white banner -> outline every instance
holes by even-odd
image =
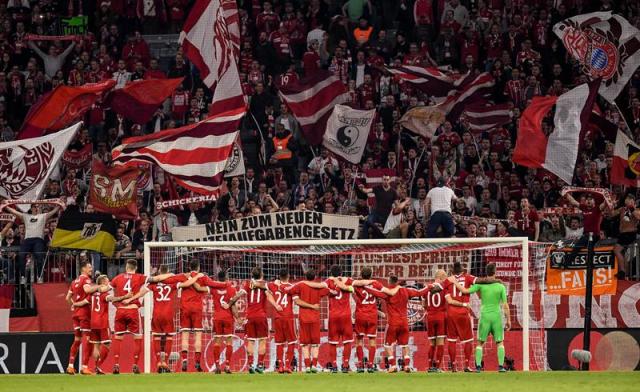
[[[9,199],[38,199],[58,162],[80,127],[82,123],[78,123],[70,127],[45,136],[9,142],[0,143],[0,196]],[[17,205],[23,210],[29,206]]]
[[[337,104],[327,122],[327,126],[326,131],[323,137],[323,144],[326,148],[350,162],[357,164],[361,159],[365,149],[370,130],[375,114],[375,109],[366,111],[353,109],[347,106]]]
[[[312,211],[285,211],[251,216],[233,220],[220,221],[213,223],[191,226],[175,227],[171,229],[173,241],[251,241],[284,240],[342,240],[358,238],[359,220],[358,216],[335,215]]]

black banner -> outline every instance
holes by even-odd
[[[574,254],[575,248],[567,246],[562,248],[552,247],[549,254],[550,262],[550,268],[559,269],[566,269],[575,270],[586,269],[587,255],[587,248],[580,248],[580,250]],[[615,264],[615,256],[612,246],[605,246],[594,248],[593,267],[596,268],[614,268]]]
[[[63,373],[68,365],[69,349],[73,340],[73,333],[67,333],[50,334],[44,333],[6,333],[0,335],[0,374],[30,374]]]

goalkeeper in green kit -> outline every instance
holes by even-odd
[[[481,367],[483,355],[483,347],[488,338],[488,335],[491,334],[497,346],[498,363],[500,372],[505,372],[504,363],[505,356],[504,339],[504,331],[511,329],[510,312],[509,307],[507,302],[506,289],[502,283],[478,284],[474,284],[470,288],[466,289],[454,280],[449,279],[456,285],[458,290],[466,294],[471,293],[478,293],[481,300],[481,309],[477,335],[477,346],[475,352],[475,359],[477,372],[481,372]],[[489,278],[495,278],[496,270],[496,265],[492,263],[486,265],[486,273]],[[503,328],[503,313],[506,320],[506,324]]]

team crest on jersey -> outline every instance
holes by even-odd
[[[47,142],[39,145],[31,149],[19,146],[14,148],[9,148],[0,150],[0,187],[6,190],[11,197],[17,198],[25,194],[40,183],[46,175],[55,151],[54,147],[51,143]]]
[[[81,237],[84,239],[91,239],[95,237],[99,232],[101,228],[102,224],[103,223],[97,223],[87,222],[89,223],[85,223],[81,232]]]
[[[425,317],[425,311],[422,299],[414,299],[409,299],[407,306],[407,316],[410,327],[422,321]],[[417,290],[421,288],[414,286],[406,286],[409,288],[413,288]]]

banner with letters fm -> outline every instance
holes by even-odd
[[[172,237],[174,241],[246,241],[281,240],[308,240],[313,239],[336,240],[358,239],[359,220],[357,216],[336,215],[310,211],[283,211],[279,212],[245,217],[238,219],[185,227],[176,227],[172,229]]]

